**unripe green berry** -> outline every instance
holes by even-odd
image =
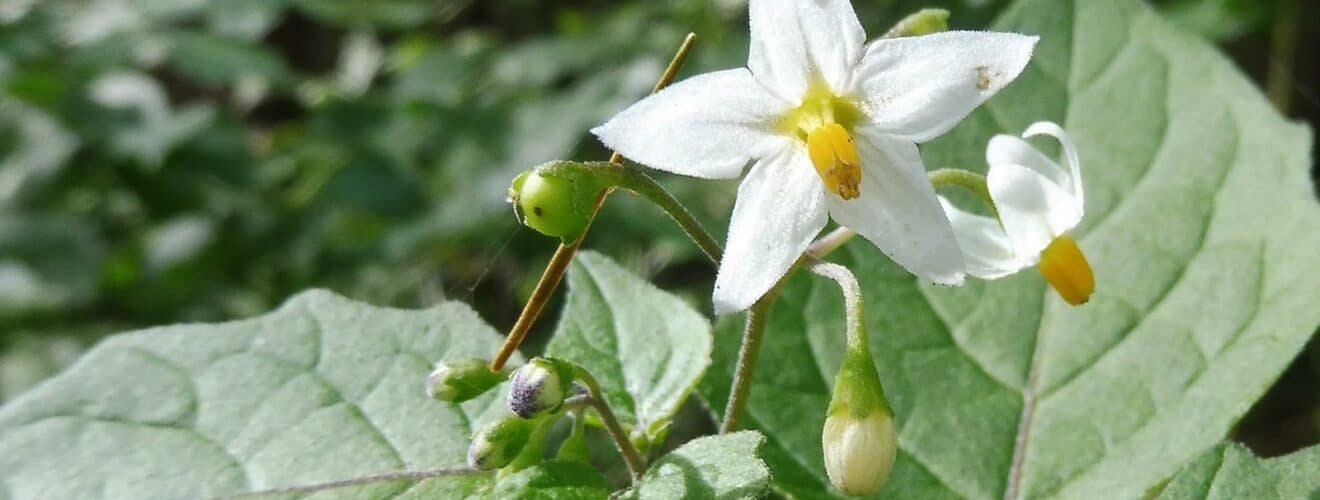
[[[476,358],[441,362],[427,379],[427,391],[430,396],[437,400],[459,403],[472,399],[488,391],[506,379],[507,375],[502,372],[491,372],[488,361]]]
[[[536,171],[532,171],[519,178],[521,182],[514,201],[518,207],[524,224],[545,235],[567,239],[575,238],[585,227],[589,221],[592,209],[591,202],[575,190],[574,180],[544,175]]]

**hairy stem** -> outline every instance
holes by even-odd
[[[1269,98],[1279,112],[1286,115],[1290,108],[1293,84],[1293,73],[1299,24],[1301,17],[1299,0],[1276,0],[1273,16],[1274,22],[1271,34],[1271,43],[1266,85]]]
[[[993,216],[998,219],[997,209],[989,191],[985,176],[980,174],[960,169],[943,168],[929,172],[927,176],[936,189],[944,187],[959,187],[970,191],[978,196],[989,208]]]
[[[841,265],[818,260],[813,258],[808,262],[808,269],[815,274],[835,281],[839,286],[844,298],[846,322],[847,340],[849,348],[857,348],[866,349],[867,341],[865,330],[862,324],[862,302],[860,285],[851,271]]]
[[[778,283],[771,290],[754,304],[748,311],[740,350],[733,381],[720,430],[721,435],[737,430],[739,416],[746,406],[751,387],[752,379],[769,312],[777,294]],[[781,284],[794,269],[791,268],[780,282]]]
[[[514,326],[510,331],[505,341],[493,359],[490,367],[492,371],[500,370],[522,342],[539,316],[549,298],[562,280],[572,259],[609,193],[606,189],[598,198],[591,216],[586,226],[576,240],[570,244],[560,244]],[[687,57],[696,38],[694,33],[689,33],[654,87],[652,93],[659,91],[673,81],[679,69]],[[611,154],[610,163],[621,166],[623,158],[618,152]]]
[[[550,176],[563,175],[586,175],[610,189],[622,189],[638,195],[660,208],[675,222],[712,262],[718,263],[722,257],[722,248],[718,241],[707,231],[688,209],[659,183],[639,169],[630,167],[622,167],[606,162],[570,162],[565,161],[550,163],[537,167],[538,171]]]
[[[823,258],[851,240],[857,233],[846,227],[840,226],[826,235],[813,242],[808,248],[806,253],[811,256],[818,259]]]
[[[630,185],[622,187],[645,198],[662,209],[669,217],[675,221],[690,238],[712,262],[718,264],[722,258],[722,248],[719,242],[710,235],[685,206],[675,198],[656,181],[635,169],[630,177],[635,181]]]
[[[611,438],[615,443],[621,454],[629,470],[634,484],[640,479],[645,470],[645,461],[634,446],[613,412],[605,400],[597,382],[592,375],[580,366],[574,365],[575,377],[587,388],[591,406],[595,409]]]

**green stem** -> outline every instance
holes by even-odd
[[[1300,17],[1300,2],[1296,0],[1277,0],[1273,14],[1274,24],[1272,28],[1268,70],[1267,75],[1267,90],[1269,98],[1279,112],[1286,115],[1290,107],[1293,82],[1293,70]]]
[[[943,168],[929,172],[928,176],[930,181],[936,189],[944,187],[961,187],[977,195],[990,209],[995,218],[998,218],[997,209],[989,191],[985,176],[980,174],[960,169]]]
[[[740,350],[733,381],[724,414],[724,418],[719,433],[724,434],[737,430],[739,416],[746,406],[760,345],[763,338],[769,312],[777,294],[778,283],[771,290],[754,304],[748,311]],[[791,268],[780,283],[784,282],[795,269]]]
[[[581,366],[573,365],[575,376],[587,389],[591,405],[595,409],[611,438],[615,443],[621,454],[629,470],[634,484],[640,479],[645,470],[645,462],[632,443],[616,417],[606,402],[595,378]]]
[[[821,259],[839,248],[853,238],[857,233],[846,227],[841,226],[822,237],[810,245],[806,253],[814,258]]]
[[[718,263],[722,257],[722,248],[718,241],[708,232],[685,206],[656,181],[637,168],[620,166],[606,162],[574,162],[560,161],[543,165],[537,168],[543,175],[558,176],[585,176],[596,182],[602,183],[606,188],[617,188],[626,190],[640,196],[660,208],[673,220],[677,223],[688,236],[712,262]]]
[[[811,259],[807,267],[815,274],[835,281],[839,286],[844,298],[846,322],[847,342],[850,349],[866,349],[867,343],[866,333],[862,323],[863,318],[861,292],[860,286],[852,272],[842,265],[815,259]]]
[[[501,477],[533,466],[543,461],[544,457],[544,441],[552,425],[558,418],[547,415],[539,418],[535,424],[526,444],[512,462],[500,470],[497,477]]]
[[[565,461],[573,461],[583,463],[590,463],[589,455],[585,437],[585,418],[582,408],[574,408],[569,410],[572,422],[569,436],[564,440],[556,454],[556,460]],[[590,396],[583,400],[584,404],[590,405]]]
[[[529,332],[533,323],[538,319],[541,312],[566,272],[569,264],[586,235],[591,223],[596,217],[608,194],[608,189],[598,197],[590,219],[580,235],[573,243],[560,244],[551,259],[514,325],[507,336],[505,341],[492,360],[490,367],[492,371],[499,371],[513,354]],[[696,38],[694,33],[689,33],[685,38],[664,72],[653,87],[653,94],[671,83],[690,52]],[[624,158],[615,151],[611,156],[609,163],[621,165]]]

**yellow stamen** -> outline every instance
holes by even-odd
[[[1074,306],[1086,303],[1094,290],[1094,278],[1092,270],[1086,258],[1074,240],[1067,236],[1058,236],[1041,254],[1038,269],[1048,282],[1065,301]]]
[[[828,123],[819,127],[807,134],[807,145],[810,158],[819,176],[828,189],[846,201],[859,196],[859,187],[862,175],[859,157],[855,146],[848,132],[839,123]]]

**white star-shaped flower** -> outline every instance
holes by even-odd
[[[955,207],[946,199],[941,199],[964,254],[969,274],[984,279],[996,279],[1035,265],[1066,302],[1076,305],[1086,302],[1095,288],[1092,270],[1076,243],[1068,234],[1081,220],[1084,214],[1084,199],[1078,154],[1072,140],[1060,126],[1050,122],[1037,122],[1026,129],[1022,138],[1044,135],[1053,136],[1061,143],[1067,168],[1062,167],[1035,149],[1021,138],[1009,135],[996,135],[987,145],[986,157],[989,168],[986,179],[988,190],[999,214],[999,219],[971,214]]]
[[[748,164],[751,169],[739,188],[724,255],[716,281],[713,299],[717,315],[745,309],[771,288],[793,264],[831,217],[867,238],[900,265],[924,279],[947,285],[961,284],[965,274],[963,260],[915,145],[943,134],[976,107],[1019,75],[1029,60],[1037,38],[1018,34],[981,32],[947,32],[908,38],[880,39],[864,45],[866,35],[847,0],[751,0],[750,5],[750,47],[747,67],[714,72],[691,77],[639,102],[592,131],[609,147],[640,164],[679,174],[712,179],[737,178]]]

